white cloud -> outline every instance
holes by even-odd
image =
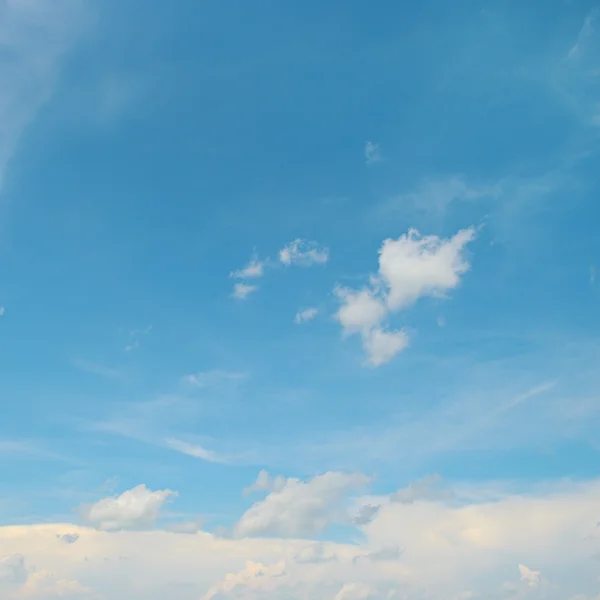
[[[250,261],[247,266],[239,270],[230,273],[230,277],[235,278],[245,279],[250,278],[259,278],[263,276],[264,272],[265,262],[258,259],[255,255]]]
[[[300,311],[297,313],[294,319],[295,323],[299,324],[310,321],[315,318],[318,314],[318,308],[311,307]]]
[[[82,23],[84,4],[77,0],[55,0],[51,2],[44,0],[6,0],[0,3],[0,43],[3,49],[0,59],[0,121],[1,125],[0,146],[0,189],[3,183],[7,164],[15,154],[22,132],[35,118],[41,107],[51,96],[57,84],[62,57],[73,43]]]
[[[382,159],[379,144],[369,141],[367,141],[365,145],[364,154],[365,160],[367,165],[371,165],[381,161]]]
[[[4,316],[5,314],[5,310],[4,306],[0,306],[0,317]]]
[[[404,330],[394,331],[386,331],[380,328],[373,328],[363,333],[363,346],[367,355],[367,362],[370,366],[377,367],[388,362],[397,354],[409,346],[409,336]]]
[[[346,583],[342,588],[335,596],[334,600],[375,600],[376,598],[374,590],[364,583]]]
[[[258,286],[254,285],[246,284],[242,282],[237,282],[234,286],[232,294],[232,297],[236,299],[243,300],[247,298],[251,294],[258,290]]]
[[[329,258],[329,252],[327,248],[321,247],[315,242],[300,239],[296,239],[291,242],[281,249],[279,255],[280,261],[283,265],[288,266],[294,265],[301,266],[310,266],[316,264],[323,264],[327,262]]]
[[[33,600],[46,600],[52,598],[69,598],[72,600],[80,600],[97,598],[96,594],[76,581],[61,578],[56,574],[46,570],[31,572],[23,587],[19,591],[15,598],[29,598]]]
[[[357,333],[361,335],[367,356],[367,363],[374,367],[388,362],[410,344],[408,334],[402,330],[389,330],[381,325],[390,314],[409,308],[420,298],[428,296],[444,299],[447,292],[457,287],[463,274],[469,270],[470,265],[464,256],[465,245],[475,238],[475,229],[469,228],[460,231],[451,238],[443,239],[435,235],[423,236],[413,228],[397,239],[385,239],[379,252],[379,269],[377,275],[371,277],[370,285],[360,290],[336,287],[334,291],[341,305],[336,315],[346,335]]]
[[[13,554],[1,557],[0,558],[0,584],[21,584],[25,582],[28,574],[25,565],[25,559],[23,555],[19,554]]]
[[[286,537],[304,537],[322,531],[333,522],[340,522],[346,519],[342,504],[350,492],[365,486],[370,479],[361,474],[347,474],[339,472],[329,472],[318,476],[306,482],[291,477],[275,489],[262,501],[256,503],[243,515],[234,528],[234,532],[238,537],[264,535],[278,535]]]
[[[287,483],[287,479],[282,476],[273,477],[265,470],[261,470],[258,475],[257,479],[254,483],[243,490],[243,495],[266,491],[279,491],[283,489]]]
[[[470,500],[443,502],[388,503],[384,497],[370,499],[382,507],[373,520],[361,528],[363,535],[351,543],[311,542],[295,539],[220,539],[201,530],[193,535],[160,530],[107,532],[73,525],[58,524],[0,527],[0,580],[0,597],[10,600],[36,572],[44,575],[32,578],[28,589],[80,590],[76,580],[102,598],[118,600],[188,600],[193,597],[217,600],[302,600],[306,598],[364,597],[378,600],[391,598],[452,600],[543,597],[547,600],[590,600],[598,596],[597,561],[592,558],[600,551],[600,538],[594,535],[600,502],[600,481],[579,483],[565,482],[545,485],[516,493],[502,487],[491,498],[487,484],[472,487]],[[80,537],[76,545],[58,546],[56,536],[66,530]],[[286,503],[280,505],[282,512],[291,507]],[[25,564],[37,567],[36,571],[26,568]]]
[[[521,579],[523,581],[527,582],[527,585],[531,587],[537,587],[540,582],[541,573],[538,571],[534,571],[523,565],[519,564],[518,567]]]
[[[237,588],[244,588],[246,598],[249,592],[257,591],[263,594],[272,591],[278,586],[278,579],[286,575],[286,567],[285,562],[281,561],[273,565],[265,565],[261,563],[252,561],[248,561],[244,570],[238,573],[234,573],[228,574],[225,578],[210,589],[202,598],[202,600],[210,600],[217,598],[229,597],[229,594],[234,592]]]
[[[142,484],[124,492],[120,496],[105,498],[90,506],[83,507],[82,514],[86,521],[101,530],[112,531],[127,529],[145,529],[153,526],[159,516],[160,511],[166,502],[177,496],[177,493],[167,489],[163,490],[152,491]]]
[[[443,297],[446,292],[457,287],[461,276],[471,267],[464,257],[465,245],[475,238],[475,228],[468,228],[460,231],[451,238],[444,240],[435,235],[423,236],[414,228],[396,240],[390,239],[385,240],[380,251],[379,264],[379,274],[387,288],[386,301],[390,310],[404,309],[415,303],[419,298],[426,296]]]
[[[216,453],[197,444],[192,444],[173,438],[168,438],[164,440],[165,446],[171,449],[194,458],[198,458],[207,462],[222,463],[228,462],[225,458]]]

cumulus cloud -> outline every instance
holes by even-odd
[[[396,239],[385,239],[379,252],[379,271],[371,277],[369,286],[359,290],[353,290],[338,286],[333,290],[341,306],[335,315],[342,326],[345,335],[357,334],[361,336],[368,364],[376,366],[386,363],[409,345],[409,336],[405,331],[388,329],[385,322],[392,313],[409,308],[422,297],[446,298],[447,292],[458,287],[462,275],[469,270],[470,265],[464,255],[465,247],[475,236],[475,229],[469,228],[460,231],[451,238],[443,239],[435,235],[424,236],[414,229]]]
[[[243,589],[245,597],[249,597],[249,593],[256,592],[263,594],[271,592],[279,586],[278,579],[286,576],[286,566],[283,560],[273,565],[266,565],[259,562],[248,561],[244,569],[238,573],[230,573],[225,578],[210,589],[202,598],[202,600],[211,600],[214,598],[231,597],[230,594],[237,589]]]
[[[82,507],[82,514],[86,521],[101,530],[112,531],[128,529],[145,529],[153,526],[158,518],[160,511],[166,502],[177,496],[177,493],[167,489],[163,490],[152,491],[142,484],[124,492],[119,496],[105,498],[89,506]]]
[[[304,240],[299,238],[294,240],[281,249],[279,253],[279,258],[281,263],[286,266],[296,265],[297,266],[309,266],[317,264],[323,264],[327,262],[329,258],[329,252],[327,248],[321,247],[314,241]]]
[[[445,600],[520,598],[544,598],[548,600],[590,600],[597,597],[597,561],[592,558],[600,551],[600,538],[589,535],[595,530],[600,500],[600,481],[553,483],[515,493],[504,487],[490,497],[488,484],[470,485],[468,497],[452,503],[416,502],[404,504],[373,496],[369,503],[382,506],[373,520],[362,528],[361,538],[345,543],[267,538],[222,539],[201,530],[193,535],[160,530],[107,532],[70,525],[68,531],[81,537],[78,543],[68,548],[57,548],[56,536],[65,532],[65,524],[0,527],[0,571],[0,597],[15,600],[20,596],[13,596],[33,573],[55,573],[52,577],[45,575],[31,581],[29,589],[70,589],[67,583],[44,586],[43,581],[81,582],[103,598],[119,600],[188,600],[192,598],[266,600],[348,597],[364,595],[375,600],[395,598]],[[278,505],[284,513],[289,503]],[[315,510],[322,513],[320,503]]]
[[[318,313],[318,309],[314,307],[311,307],[300,311],[296,314],[294,319],[295,323],[299,324],[307,322],[315,318]]]
[[[266,491],[280,491],[285,487],[287,480],[285,477],[281,476],[272,477],[266,470],[261,470],[259,473],[255,482],[243,490],[243,495]]]
[[[239,537],[263,535],[279,535],[285,537],[306,537],[322,531],[329,525],[335,522],[344,520],[342,506],[343,502],[351,491],[362,488],[369,482],[369,478],[359,473],[349,474],[338,472],[329,472],[318,476],[306,482],[293,478],[288,479],[277,489],[273,489],[264,500],[256,503],[243,515],[234,528],[235,535]]]

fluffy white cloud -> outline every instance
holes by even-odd
[[[390,239],[385,240],[380,250],[379,263],[379,275],[387,287],[386,300],[389,310],[397,310],[406,308],[425,296],[443,297],[446,292],[457,287],[461,276],[471,267],[464,256],[465,245],[475,238],[475,229],[469,228],[460,231],[452,237],[444,240],[435,235],[423,236],[414,228],[396,240]]]
[[[333,522],[346,520],[346,513],[341,505],[349,493],[364,486],[369,482],[369,478],[359,473],[349,474],[338,472],[329,472],[318,476],[306,482],[293,478],[289,478],[275,489],[262,501],[255,503],[241,518],[234,528],[236,536],[278,535],[286,537],[304,537],[322,531]]]
[[[291,242],[281,249],[279,253],[280,262],[284,265],[310,266],[316,264],[323,264],[327,262],[329,258],[329,252],[327,248],[320,247],[316,242],[298,239]]]
[[[152,491],[142,484],[124,492],[120,496],[104,498],[93,504],[82,509],[82,514],[86,521],[99,529],[110,531],[125,529],[143,529],[153,526],[158,517],[161,509],[168,500],[177,496],[177,493],[167,489],[163,490]]]
[[[373,328],[363,333],[363,346],[367,354],[367,363],[372,366],[376,367],[388,362],[397,354],[408,347],[410,341],[407,333],[403,330],[393,331],[389,331],[379,328]]]
[[[243,282],[239,282],[234,285],[232,296],[234,299],[243,300],[247,298],[250,295],[258,290],[258,286],[244,283]]]
[[[311,307],[298,312],[295,316],[294,321],[299,324],[309,321],[315,318],[318,313],[318,309],[314,307]]]
[[[404,330],[391,330],[384,324],[390,314],[408,308],[420,298],[427,296],[443,298],[448,291],[457,287],[461,277],[471,267],[464,255],[465,246],[474,239],[475,229],[469,228],[460,231],[451,238],[443,239],[435,235],[423,236],[413,228],[397,239],[385,239],[379,252],[379,269],[377,275],[371,276],[370,285],[359,290],[337,287],[333,290],[340,303],[336,316],[342,327],[345,335],[357,334],[361,336],[368,364],[378,366],[388,362],[409,345],[409,336]]]
[[[469,486],[468,491],[455,484],[456,499],[405,504],[375,497],[368,501],[382,506],[374,519],[362,528],[362,539],[342,544],[291,539],[220,539],[204,531],[191,535],[161,531],[128,531],[108,532],[66,524],[0,527],[0,595],[1,599],[16,600],[25,589],[37,591],[39,600],[57,596],[50,593],[39,595],[43,590],[70,591],[88,599],[89,589],[105,600],[186,600],[202,598],[212,600],[302,600],[306,598],[364,597],[376,600],[391,598],[443,600],[500,600],[508,598],[544,598],[548,600],[591,600],[598,597],[598,562],[594,557],[600,552],[600,536],[595,535],[600,501],[600,482],[548,484],[527,493],[513,493],[500,489],[492,494],[487,486]],[[76,545],[60,544],[55,537],[66,530],[80,537]],[[279,505],[281,511],[297,512],[294,502]],[[316,513],[322,513],[321,504],[316,504]]]

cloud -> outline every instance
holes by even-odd
[[[129,352],[140,348],[141,343],[140,339],[142,336],[146,336],[150,334],[154,326],[150,324],[146,327],[138,330],[134,329],[129,332],[129,335],[131,340],[124,348],[125,351]]]
[[[57,538],[62,542],[69,545],[76,543],[79,539],[79,535],[76,533],[67,533],[65,534],[57,534]]]
[[[211,600],[215,598],[231,597],[228,595],[235,590],[240,588],[245,590],[245,595],[247,598],[248,592],[259,591],[262,593],[267,593],[277,587],[279,578],[285,576],[286,572],[286,567],[285,562],[281,561],[273,565],[266,565],[258,562],[248,561],[244,570],[238,573],[230,573],[225,578],[210,589],[202,598],[202,600]]]
[[[162,530],[105,532],[73,525],[57,524],[0,527],[0,586],[0,597],[11,600],[32,574],[45,573],[30,584],[30,589],[70,589],[64,582],[79,581],[99,596],[119,600],[186,600],[190,598],[268,600],[295,600],[371,594],[374,600],[393,598],[465,599],[543,597],[549,600],[597,598],[597,562],[591,558],[600,551],[600,538],[589,538],[597,523],[600,498],[600,480],[583,482],[561,481],[514,491],[504,485],[491,497],[488,483],[473,485],[470,498],[451,503],[415,502],[411,504],[391,503],[383,496],[369,501],[382,507],[373,520],[361,529],[361,538],[345,543],[291,539],[223,539],[201,530],[192,535]],[[66,531],[80,536],[78,543],[58,550],[56,536]],[[290,505],[283,503],[281,519]],[[24,565],[36,565],[35,573]]]
[[[11,0],[0,3],[0,37],[3,49],[0,66],[0,121],[3,130],[0,139],[0,190],[3,185],[6,167],[15,153],[23,131],[35,118],[39,110],[50,98],[58,82],[61,59],[74,42],[83,22],[84,15],[83,11],[84,3],[77,0],[57,0],[50,2],[43,0],[32,0],[20,1]]]
[[[295,239],[280,250],[279,255],[280,262],[286,266],[303,266],[305,267],[317,264],[325,264],[329,258],[329,252],[327,248],[321,247],[316,242],[299,239]]]
[[[295,316],[294,322],[298,324],[307,322],[315,318],[318,314],[318,308],[311,307],[298,312]]]
[[[539,585],[541,574],[539,571],[533,571],[527,567],[523,565],[519,564],[518,567],[520,575],[521,580],[527,582],[528,587],[536,587]]]
[[[196,444],[192,444],[173,438],[168,438],[164,440],[165,446],[171,449],[191,457],[200,459],[207,462],[220,463],[229,462],[225,458],[214,452],[206,449],[201,446]]]
[[[281,475],[274,478],[265,470],[261,470],[258,475],[256,481],[251,485],[243,489],[243,495],[253,494],[257,492],[270,491],[280,491],[287,485],[287,479]]]
[[[25,564],[25,557],[20,554],[13,554],[1,557],[0,558],[0,585],[5,584],[23,584],[27,579],[28,573]]]
[[[163,490],[152,491],[142,484],[124,492],[120,496],[105,498],[88,507],[82,507],[82,515],[87,522],[99,529],[109,531],[129,529],[146,529],[152,527],[158,518],[161,509],[167,501],[177,496],[177,493],[167,489]]]
[[[230,277],[243,279],[250,278],[259,278],[263,276],[264,272],[265,262],[258,259],[255,255],[250,261],[247,266],[239,270],[230,273]]]
[[[465,247],[476,235],[473,227],[460,231],[451,238],[443,239],[436,235],[422,236],[416,229],[411,229],[397,239],[386,239],[379,252],[379,273],[370,277],[370,285],[360,290],[337,287],[333,290],[341,305],[336,315],[346,335],[357,333],[361,335],[368,364],[378,366],[387,362],[409,345],[409,336],[404,330],[388,330],[382,324],[390,314],[407,309],[423,297],[446,298],[446,293],[458,286],[462,275],[471,267],[464,255]]]
[[[315,543],[307,546],[300,551],[294,558],[295,562],[302,564],[318,564],[330,562],[337,559],[337,554],[325,544],[321,543]]]
[[[250,295],[258,290],[258,286],[254,285],[246,284],[242,282],[239,282],[234,285],[232,296],[235,299],[242,300],[246,299]]]
[[[195,388],[204,389],[216,387],[228,383],[237,383],[247,378],[247,373],[221,370],[213,370],[211,371],[204,371],[187,375],[182,378],[183,382]]]
[[[98,598],[90,589],[85,587],[75,580],[62,579],[56,574],[50,571],[43,570],[31,573],[23,587],[20,590],[16,598],[29,598],[33,600],[44,600],[52,598],[69,598],[73,600],[80,600]]]
[[[372,165],[378,162],[381,162],[382,158],[379,145],[368,140],[365,145],[364,153],[365,161],[367,165]]]
[[[371,522],[377,515],[380,509],[379,505],[366,504],[360,507],[356,515],[352,518],[352,522],[354,525],[361,526],[365,525]]]
[[[362,333],[363,339],[363,346],[367,355],[367,364],[374,367],[377,367],[388,362],[397,354],[409,346],[409,336],[404,330],[392,331],[386,331],[380,328],[373,328]]]
[[[257,256],[253,256],[248,264],[243,268],[230,273],[230,277],[244,280],[261,278],[264,274],[264,269],[267,262],[259,260]],[[249,295],[258,290],[258,286],[241,281],[234,284],[232,295],[233,298],[240,300],[246,299]]]
[[[0,306],[0,317],[4,316],[5,314],[5,308],[4,306]]]
[[[410,484],[406,487],[398,490],[392,494],[390,498],[392,502],[397,502],[403,504],[412,504],[419,501],[435,501],[444,500],[452,497],[452,491],[449,489],[441,488],[437,485],[442,481],[440,475],[431,475]]]
[[[306,537],[322,531],[334,522],[345,521],[345,515],[342,508],[344,500],[351,491],[362,488],[369,482],[369,478],[361,474],[347,474],[339,472],[330,472],[317,476],[306,482],[294,478],[290,478],[281,483],[262,501],[256,503],[243,515],[234,528],[235,535],[239,537],[263,535],[277,535],[285,537]]]
[[[123,373],[117,368],[107,366],[99,363],[93,362],[78,358],[74,358],[70,362],[72,366],[81,371],[88,374],[98,376],[107,379],[119,380],[123,378]]]

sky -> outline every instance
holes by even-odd
[[[222,0],[0,0],[0,598],[42,600],[600,600],[600,235],[600,4],[585,0],[328,1]]]

